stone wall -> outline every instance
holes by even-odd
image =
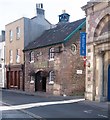
[[[100,95],[103,92],[98,90],[103,88],[100,87],[102,86],[99,86],[101,79],[99,77],[99,72],[101,75],[104,74],[104,96],[107,96],[107,69],[109,64],[108,62],[107,64],[108,59],[107,55],[109,54],[109,50],[107,46],[109,45],[109,39],[104,37],[104,34],[101,33],[104,31],[102,31],[107,23],[108,23],[110,14],[110,4],[106,2],[99,2],[101,3],[95,3],[90,7],[85,8],[86,14],[86,23],[87,41],[87,62],[90,63],[90,66],[86,68],[86,87],[85,98],[91,100],[95,100],[95,96],[98,96],[100,98],[101,98]],[[103,65],[107,67],[107,68],[104,68],[104,73],[100,73],[100,70],[102,66],[99,62],[98,54],[100,51],[104,51],[105,53]],[[100,41],[100,36],[104,38]],[[102,99],[98,100],[100,101]],[[107,41],[105,40],[107,39]],[[107,31],[106,32],[107,34]],[[108,34],[107,35],[108,37]]]
[[[56,95],[65,95],[63,94],[70,95],[80,95],[84,94],[85,88],[85,71],[83,57],[80,56],[79,36],[79,32],[72,38],[67,43],[63,44],[60,44],[52,46],[40,48],[33,50],[34,51],[35,61],[32,63],[30,63],[30,54],[31,50],[29,51],[25,51],[25,90],[27,91],[34,92],[35,90],[35,82],[31,83],[30,84],[30,79],[29,72],[32,70],[36,71],[34,72],[36,73],[41,70],[45,70],[49,72],[49,71],[53,70],[55,73],[55,75],[54,84],[49,84],[49,81],[47,76],[46,83],[46,92],[49,93]],[[55,49],[59,47],[60,45],[61,47],[61,52],[59,53],[55,53],[55,57],[53,61],[49,61],[49,48],[54,47]],[[76,50],[74,53],[71,49],[71,45],[74,44],[76,45]],[[81,30],[85,30],[85,28]]]

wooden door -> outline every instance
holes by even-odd
[[[35,78],[35,91],[42,91],[42,79],[40,71],[36,73]]]

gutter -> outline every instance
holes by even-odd
[[[41,46],[34,48],[27,49],[25,50],[24,48],[23,52],[31,50],[34,50],[39,48],[48,47],[54,45],[60,44],[64,42],[62,41],[60,42],[58,42],[53,44],[49,44],[47,45]]]
[[[74,31],[65,38],[63,42],[65,43],[70,40],[73,35],[81,28],[86,24],[86,19],[82,24],[77,27]]]

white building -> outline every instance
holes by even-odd
[[[5,86],[5,80],[6,82],[5,78],[6,79],[5,75],[6,77],[5,72],[5,31],[2,31],[0,38],[0,88],[4,88]]]

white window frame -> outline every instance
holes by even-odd
[[[13,39],[13,31],[11,29],[9,32],[9,35],[10,43]]]
[[[34,61],[34,51],[31,51],[30,54],[30,63],[33,63]]]
[[[49,84],[54,84],[54,77],[53,74],[54,76],[54,71],[50,71],[49,74]]]
[[[20,63],[20,49],[16,49],[16,63]]]
[[[76,44],[72,44],[71,46],[71,50],[73,54],[76,54],[77,48]],[[73,48],[74,48],[74,49],[73,50]]]
[[[54,48],[50,48],[49,51],[49,61],[54,60],[55,55],[54,51],[56,50]]]
[[[34,79],[33,76],[30,76],[30,83],[34,83]]]
[[[20,27],[17,27],[16,30],[16,38],[17,40],[20,39]]]
[[[11,50],[9,50],[9,59],[10,63],[13,63],[13,51]]]

